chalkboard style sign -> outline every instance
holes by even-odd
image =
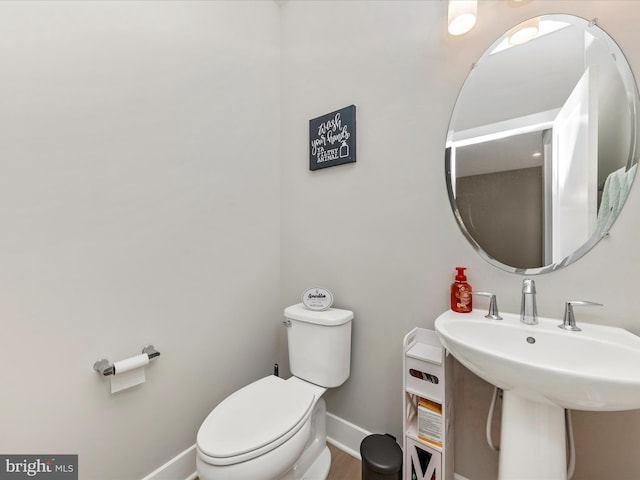
[[[309,167],[311,171],[347,163],[356,162],[356,108],[354,104],[328,114],[309,120],[309,134],[310,144]]]

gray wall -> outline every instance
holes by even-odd
[[[470,234],[490,257],[510,266],[524,268],[543,267],[543,176],[542,167],[531,167],[456,178],[456,204],[463,222]]]
[[[79,453],[80,479],[131,479],[143,477],[194,443],[198,427],[214,405],[236,388],[272,371],[280,325],[279,279],[279,8],[271,2],[0,2],[0,246],[0,453]],[[94,362],[103,355],[114,361],[138,354],[145,343],[154,343],[162,355],[147,368],[147,383],[112,396],[108,382],[91,369]]]
[[[343,387],[327,393],[329,411],[371,431],[401,435],[402,395],[401,348],[403,335],[415,326],[431,328],[436,317],[448,307],[448,291],[456,266],[468,266],[468,279],[475,289],[496,292],[503,311],[518,311],[522,277],[497,270],[482,260],[465,240],[451,213],[445,186],[443,153],[448,123],[459,90],[472,64],[500,34],[521,21],[541,13],[560,12],[576,14],[588,19],[598,17],[599,25],[617,39],[638,77],[640,70],[639,34],[640,4],[633,1],[530,1],[524,2],[480,1],[477,28],[459,38],[446,34],[446,2],[295,2],[289,2],[282,8],[282,306],[298,301],[301,291],[314,284],[333,290],[337,306],[354,309],[352,376]],[[634,189],[609,238],[581,260],[561,271],[536,277],[539,315],[561,317],[565,300],[576,298],[603,302],[605,308],[580,311],[580,320],[622,326],[640,334],[635,297],[640,250],[637,246],[640,229],[634,219],[640,210],[640,198]],[[579,413],[574,416],[578,453],[575,480],[606,478],[630,479],[640,477],[640,461],[633,447],[640,439],[640,411],[607,414]],[[358,110],[358,162],[315,172],[308,171],[307,120],[354,102]],[[466,411],[465,441],[456,452],[456,471],[472,480],[495,479],[495,457],[484,441],[484,424],[492,390],[470,376],[473,386],[457,391],[460,408]]]
[[[593,18],[620,43],[637,75],[640,71],[637,26],[640,10],[636,1],[529,2],[480,1],[478,27],[459,39],[446,35],[446,1],[287,2],[280,11],[273,2],[0,2],[0,226],[0,323],[3,332],[0,342],[0,452],[78,452],[82,479],[140,478],[194,443],[196,430],[211,408],[232,390],[270,372],[275,357],[287,363],[280,308],[298,301],[304,288],[320,284],[334,291],[337,306],[355,310],[352,375],[344,386],[326,394],[330,411],[369,430],[401,434],[401,346],[403,334],[415,326],[432,327],[435,317],[448,307],[448,290],[456,265],[468,266],[473,287],[497,292],[503,310],[518,311],[521,278],[496,270],[477,256],[462,236],[450,212],[444,181],[443,149],[450,112],[470,66],[502,32],[522,20],[551,9]],[[620,325],[640,334],[634,300],[640,228],[635,225],[640,199],[634,190],[610,237],[572,267],[537,278],[540,315],[560,317],[565,299],[580,298],[606,303],[606,308],[581,312],[581,320]],[[640,466],[632,448],[640,437],[640,412],[578,415],[574,417],[578,447],[576,480],[638,477]],[[313,173],[308,171],[307,120],[353,102],[358,105],[358,162]],[[484,441],[483,421],[492,389],[472,377],[457,397],[469,420],[455,470],[473,480],[492,479],[494,465]],[[91,366],[100,355],[115,360],[135,354],[147,342],[154,342],[163,355],[147,369],[147,383],[112,397]]]

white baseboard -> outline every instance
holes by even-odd
[[[470,480],[458,474],[454,473],[454,477],[453,475],[454,480]]]
[[[195,470],[196,466],[196,445],[194,444],[163,465],[142,479],[143,480],[176,480],[180,479],[189,480],[193,480],[197,478],[197,474]]]
[[[360,450],[360,444],[365,437],[372,433],[333,414],[327,412],[326,417],[326,421],[327,441],[336,447],[361,461]]]

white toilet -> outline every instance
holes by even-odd
[[[269,376],[253,382],[227,397],[206,417],[197,434],[197,472],[200,480],[326,480],[330,465],[330,454],[326,444],[325,416],[326,410],[323,395],[327,388],[340,386],[350,375],[351,328],[353,312],[332,308],[322,311],[311,311],[301,303],[285,309],[290,367],[293,376],[286,380],[276,376]]]

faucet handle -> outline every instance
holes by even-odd
[[[576,324],[573,306],[603,306],[603,304],[593,302],[585,301],[573,300],[565,302],[565,311],[563,321],[564,322],[557,327],[570,331],[582,331]]]
[[[496,320],[502,320],[502,317],[500,316],[498,311],[496,295],[492,293],[488,292],[484,292],[482,291],[478,292],[472,291],[471,294],[476,295],[485,296],[490,298],[489,310],[487,315],[485,315],[485,318]]]

